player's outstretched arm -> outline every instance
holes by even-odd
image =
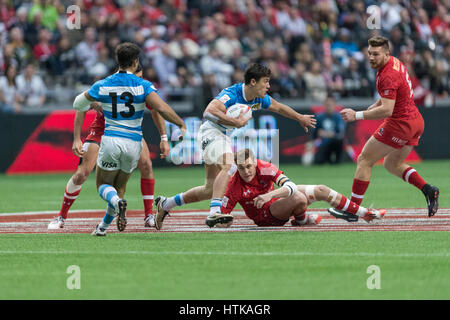
[[[204,118],[213,122],[225,125],[233,126],[237,128],[243,127],[247,124],[249,119],[244,119],[244,113],[242,110],[238,118],[231,118],[226,115],[226,106],[220,101],[214,98],[208,105],[203,114]]]
[[[182,137],[186,131],[186,126],[184,122],[167,103],[163,101],[161,97],[155,92],[152,92],[146,96],[145,102],[154,109],[166,120],[176,125],[180,128],[181,132]]]
[[[369,119],[367,120],[383,119],[389,117],[392,115],[395,103],[396,100],[389,99],[385,98],[380,98],[381,105],[365,111],[360,111],[356,112],[352,109],[348,108],[341,110],[341,115],[343,119],[347,122],[351,122],[357,120]]]
[[[308,127],[315,128],[317,122],[314,115],[303,115],[297,112],[291,108],[279,102],[272,98],[271,99],[271,104],[268,110],[279,114],[283,116],[294,120],[300,123],[306,132],[308,132]]]
[[[160,155],[161,159],[162,159],[168,156],[170,152],[170,147],[168,143],[167,133],[166,132],[166,128],[164,120],[158,112],[158,111],[152,109],[151,112],[152,117],[156,127],[161,137],[160,146],[161,153]]]

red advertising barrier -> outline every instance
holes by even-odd
[[[32,174],[39,173],[51,173],[70,172],[75,170],[78,164],[79,160],[72,152],[73,132],[73,127],[75,115],[75,111],[70,110],[64,111],[56,111],[48,114],[27,140],[13,163],[7,170],[7,174],[21,174],[28,173]],[[87,112],[85,121],[83,125],[82,138],[87,136],[89,126],[95,117],[95,111]]]

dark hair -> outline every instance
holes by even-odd
[[[141,50],[138,46],[134,44],[129,42],[124,42],[126,43],[119,44],[116,48],[115,52],[117,61],[119,65],[120,68],[123,69],[131,67],[136,59],[138,59],[140,54]]]
[[[134,73],[136,74],[142,71],[143,69],[142,65],[139,63],[137,68]]]
[[[234,153],[234,160],[236,164],[244,164],[246,160],[250,158],[255,159],[254,153],[250,149],[246,148],[247,149],[241,149]]]
[[[368,40],[368,44],[373,47],[382,47],[388,51],[389,51],[389,41],[387,38],[380,36],[374,36]]]
[[[262,78],[265,77],[270,77],[271,75],[271,70],[268,68],[262,65],[255,63],[254,63],[247,67],[245,71],[244,78],[245,84],[249,84],[251,81],[251,79],[255,79],[257,81]]]

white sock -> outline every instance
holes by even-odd
[[[185,204],[182,194],[178,194],[174,196],[166,199],[163,203],[162,206],[163,210],[168,211],[177,206],[180,206]]]
[[[214,214],[221,213],[222,199],[223,198],[212,198],[210,204],[210,215]]]
[[[72,177],[71,177],[66,186],[66,193],[70,193],[71,194],[81,189],[82,186],[81,185],[77,185],[73,183]]]
[[[364,217],[364,216],[368,211],[368,209],[361,206],[358,209],[357,213],[356,214],[357,216]]]

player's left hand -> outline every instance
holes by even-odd
[[[262,195],[260,195],[256,197],[253,199],[254,203],[254,206],[258,209],[262,208],[265,203],[271,200],[271,197],[266,194]]]
[[[348,108],[346,108],[342,110],[341,109],[340,113],[344,121],[349,122],[355,121],[356,119],[356,115],[355,117],[356,112],[352,109]]]
[[[308,133],[308,127],[313,128],[315,128],[317,120],[316,120],[314,115],[303,115],[300,121],[299,121],[301,126],[302,126],[306,133],[307,131]]]
[[[160,151],[161,149],[160,158],[162,159],[166,158],[169,155],[170,151],[170,147],[168,141],[161,141],[160,144]]]

